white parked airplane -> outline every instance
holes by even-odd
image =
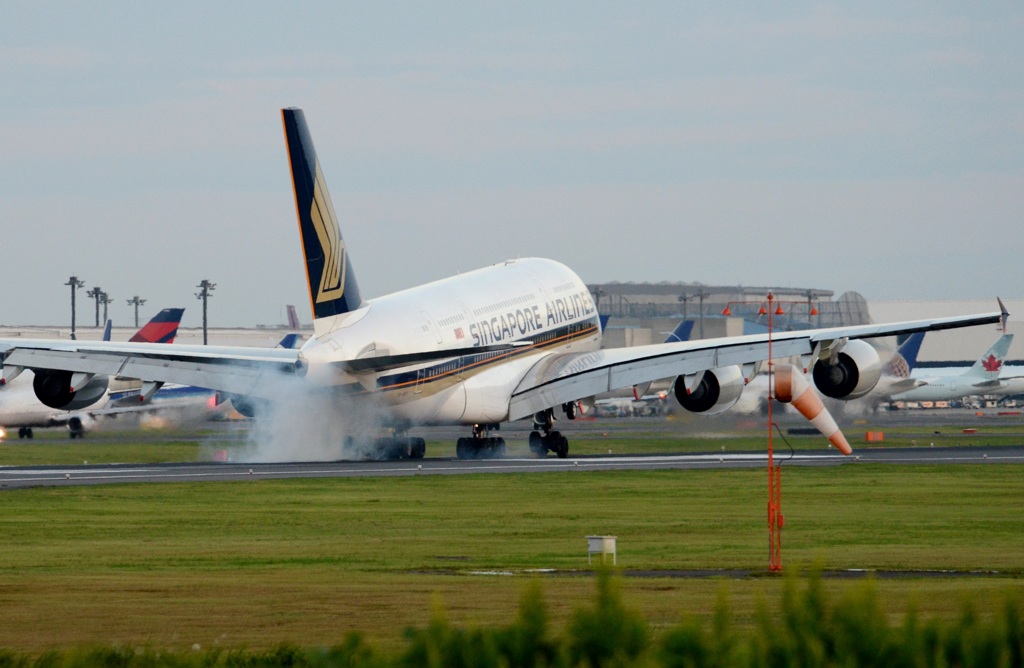
[[[232,347],[175,346],[173,351],[159,345],[0,340],[0,352],[6,351],[3,379],[30,368],[47,379],[37,394],[43,402],[59,407],[76,400],[81,389],[100,376],[141,379],[144,395],[169,382],[211,388],[232,395],[236,409],[250,412],[285,402],[294,411],[304,396],[331,397],[337,411],[353,406],[379,409],[397,432],[388,442],[396,456],[422,457],[423,439],[398,437],[406,428],[427,424],[463,424],[472,428],[472,438],[458,439],[457,452],[461,458],[502,451],[505,442],[489,435],[500,423],[532,416],[537,428],[530,436],[530,447],[539,454],[551,451],[564,458],[569,442],[553,427],[557,413],[574,414],[576,402],[610,390],[635,386],[661,378],[682,376],[686,402],[695,409],[734,401],[742,389],[746,370],[769,357],[769,340],[765,334],[602,350],[598,314],[585,283],[565,265],[540,257],[512,260],[371,300],[363,300],[301,109],[282,110],[314,322],[314,334],[299,351]],[[1006,310],[980,315],[776,333],[771,344],[773,357],[804,356],[820,391],[838,398],[857,398],[868,392],[879,379],[881,363],[873,347],[859,339],[1000,322]],[[316,412],[305,420],[323,420]]]
[[[1024,394],[1024,376],[1001,375],[1003,365],[1013,338],[1013,334],[1003,334],[969,370],[957,375],[935,375],[916,378],[916,386],[911,389],[891,394],[890,401],[941,401],[956,400],[969,396],[1006,396]]]
[[[86,386],[80,388],[76,397],[62,407],[44,403],[37,397],[41,386],[48,379],[45,374],[37,376],[29,371],[8,382],[4,382],[0,388],[0,439],[5,438],[9,429],[18,428],[18,438],[33,438],[35,428],[56,427],[66,427],[71,438],[80,438],[96,424],[96,417],[124,412],[124,408],[107,408],[121,396],[122,388],[111,387],[107,377],[96,377]],[[174,342],[183,313],[184,308],[168,308],[161,311],[132,336],[130,341],[166,344]],[[110,322],[108,321],[103,341],[110,341]]]

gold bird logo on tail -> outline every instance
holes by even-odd
[[[315,303],[327,302],[340,298],[344,292],[346,255],[344,242],[340,235],[337,220],[329,194],[326,189],[319,162],[317,160],[313,200],[311,206],[310,214],[324,257],[324,263]]]

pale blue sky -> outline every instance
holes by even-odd
[[[310,317],[278,109],[304,107],[364,296],[375,296],[513,256],[547,256],[566,262],[585,279],[793,285],[860,291],[870,299],[1020,296],[1024,245],[1024,6],[1018,2],[785,4],[667,3],[268,3],[8,2],[0,27],[0,324],[64,324],[68,319],[67,277],[73,273],[113,294],[115,322],[127,325],[132,312],[123,299],[139,293],[152,309],[183,304],[187,326],[201,322],[194,286],[205,276],[218,284],[211,306],[211,325],[228,326],[283,322],[284,304],[296,303],[305,322]],[[79,321],[92,323],[92,309],[83,304]]]

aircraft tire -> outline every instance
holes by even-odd
[[[560,432],[554,432],[557,434],[555,451],[558,458],[565,459],[568,454],[568,439],[560,434]]]
[[[529,435],[529,449],[536,457],[541,458],[546,457],[548,449],[544,444],[544,440],[539,431],[532,431]]]

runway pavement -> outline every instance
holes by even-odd
[[[514,458],[468,461],[439,458],[386,462],[325,462],[266,464],[220,463],[189,463],[142,465],[133,464],[39,467],[0,467],[0,490],[44,486],[71,486],[129,483],[228,481],[299,478],[318,478],[515,473],[540,473],[558,471],[587,471],[746,468],[765,466],[767,454],[761,452],[723,453],[616,456],[585,456],[556,459]],[[961,447],[925,447],[862,450],[849,457],[827,452],[817,453],[799,452],[775,458],[784,466],[827,466],[873,464],[899,465],[914,464],[976,464],[1001,463],[1024,464],[1024,446],[1002,446],[985,448],[965,446]]]

